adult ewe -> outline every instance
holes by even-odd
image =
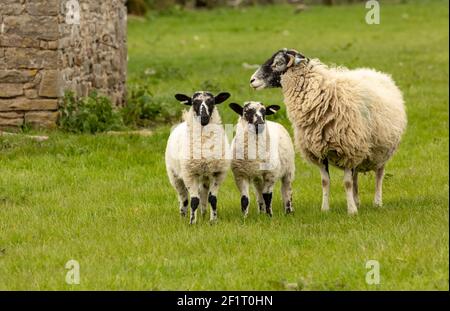
[[[398,146],[407,123],[402,94],[389,75],[370,69],[349,69],[328,67],[316,59],[311,60],[294,50],[283,49],[277,52],[260,67],[253,75],[250,82],[253,88],[260,89],[271,87],[281,87],[283,92],[289,118],[294,127],[295,145],[306,159],[320,167],[323,193],[322,210],[328,210],[330,182],[328,163],[344,170],[344,185],[346,190],[348,214],[357,213],[358,197],[358,172],[376,171],[376,189],[374,203],[378,206],[382,206],[382,182],[385,164],[391,157]]]
[[[215,106],[229,98],[230,93],[221,93],[215,96],[209,92],[200,91],[195,93],[192,97],[182,94],[175,95],[176,99],[191,108],[183,115],[184,122],[176,126],[171,133],[167,143],[165,157],[166,169],[170,182],[178,194],[181,215],[186,216],[188,204],[188,194],[190,198],[191,208],[190,223],[196,223],[196,212],[199,204],[204,215],[208,201],[211,206],[210,220],[214,222],[217,218],[217,194],[219,187],[225,178],[230,165],[229,145],[219,114]]]
[[[295,174],[295,154],[293,145],[289,134],[283,126],[277,123],[266,120],[266,115],[272,115],[279,110],[281,106],[273,105],[266,107],[261,102],[246,102],[243,107],[235,103],[230,103],[230,108],[240,115],[232,145],[233,160],[231,166],[236,182],[241,194],[241,207],[244,217],[248,215],[249,197],[249,183],[253,184],[257,194],[257,199],[260,211],[272,216],[272,196],[274,185],[281,178],[281,190],[286,214],[293,212],[292,201],[292,184]]]

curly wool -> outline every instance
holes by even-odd
[[[229,168],[230,162],[229,157],[230,148],[218,111],[214,110],[208,125],[203,127],[198,122],[194,121],[195,117],[192,109],[189,110],[183,114],[183,123],[179,124],[169,139],[168,146],[166,152],[166,168],[174,174],[181,177],[188,185],[192,176],[198,175],[208,177],[219,172],[226,172]]]
[[[327,158],[331,164],[341,168],[354,168],[360,171],[373,170],[384,165],[397,148],[407,123],[402,94],[389,75],[369,69],[361,69],[349,70],[345,68],[331,68],[314,59],[290,68],[282,77],[281,82],[288,116],[294,128],[295,140],[295,146],[307,160],[317,164]]]
[[[183,119],[186,124],[187,130],[191,134],[189,138],[189,148],[183,148],[185,153],[189,153],[189,157],[181,162],[183,167],[182,170],[187,171],[189,175],[211,175],[220,172],[225,172],[229,169],[230,161],[230,147],[222,123],[218,110],[214,108],[209,124],[203,127],[197,122],[193,122],[195,118],[192,108],[183,114]],[[184,141],[182,145],[187,144]]]
[[[249,132],[248,127],[248,123],[241,117],[237,125],[236,135],[231,146],[233,157],[231,164],[232,171],[235,176],[251,179],[260,178],[264,175],[269,176],[272,180],[277,180],[286,175],[295,176],[295,155],[290,136],[284,127],[277,123],[269,121],[266,121],[267,128],[263,134],[259,135]],[[256,143],[253,146],[249,145],[249,138]],[[263,138],[265,143],[260,143]],[[263,153],[258,151],[263,149]]]

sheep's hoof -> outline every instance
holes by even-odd
[[[247,218],[249,209],[247,207],[246,209],[242,209],[242,213],[244,218]]]
[[[374,206],[377,208],[381,208],[383,205],[381,201],[374,201]]]
[[[273,217],[273,214],[272,209],[266,209],[266,212],[269,217]]]
[[[328,204],[326,205],[322,205],[321,207],[321,211],[324,212],[328,212],[330,209]]]
[[[216,217],[210,219],[210,224],[212,225],[217,224],[218,220],[218,218]]]
[[[285,210],[286,215],[293,214],[294,213],[294,209],[291,207],[287,208]]]
[[[196,218],[191,218],[190,221],[190,225],[194,225],[196,222]]]
[[[187,215],[187,214],[186,210],[180,210],[180,216],[182,217],[186,217]]]
[[[348,209],[348,215],[351,216],[357,215],[358,213],[357,209],[356,208],[354,209]]]
[[[264,203],[259,203],[259,213],[265,213],[265,208]]]

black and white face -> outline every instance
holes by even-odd
[[[265,130],[266,116],[271,115],[277,112],[281,107],[277,105],[273,105],[266,107],[260,102],[250,101],[244,103],[244,107],[243,107],[236,103],[232,103],[229,105],[231,109],[241,116],[249,125],[249,130],[253,131],[257,134],[261,133]]]
[[[230,97],[230,93],[224,92],[220,93],[216,96],[209,92],[203,91],[193,93],[195,94],[191,97],[183,94],[176,94],[175,98],[183,104],[187,105],[192,106],[195,114],[200,120],[201,125],[204,126],[208,125],[215,107],[215,105],[220,104],[226,100]]]
[[[272,88],[281,87],[281,76],[291,67],[300,63],[305,57],[297,51],[293,50],[284,49],[278,51],[262,65],[258,69],[252,76],[250,80],[250,84],[254,89],[258,90],[266,88]]]

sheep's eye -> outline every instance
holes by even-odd
[[[276,59],[273,65],[273,67],[282,66],[284,64],[282,60],[280,59],[277,60]]]

